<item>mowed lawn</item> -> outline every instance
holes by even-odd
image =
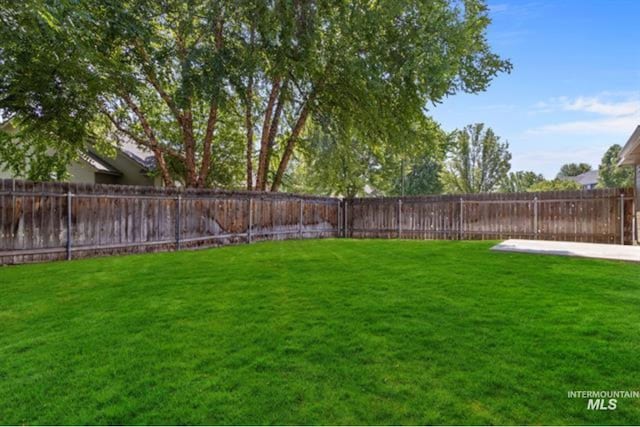
[[[640,399],[619,399],[616,411],[587,411],[587,400],[567,398],[569,390],[640,390],[640,265],[561,257],[489,252],[489,242],[439,242],[379,240],[317,240],[261,243],[199,251],[129,256],[0,268],[0,424],[624,424],[640,422]]]

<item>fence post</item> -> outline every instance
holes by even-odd
[[[249,201],[248,226],[247,233],[248,244],[252,242],[252,236],[253,216],[253,198],[251,197],[250,196]]]
[[[344,206],[343,218],[344,224],[343,231],[344,235],[344,239],[348,237],[348,201],[349,200],[345,199],[343,204]]]
[[[16,190],[15,179],[12,179],[12,183],[11,204],[11,219],[12,223],[10,235],[12,240],[12,247],[16,249],[16,237],[14,232],[15,228],[13,224],[15,222],[16,202],[16,198],[15,194]],[[15,257],[13,257],[13,258],[15,262]]]
[[[71,260],[72,256],[71,252],[72,246],[72,195],[70,189],[67,192],[67,226],[66,257],[67,260]]]
[[[637,226],[636,219],[637,215],[636,211],[635,196],[633,200],[632,198],[632,231],[631,235],[632,239],[632,245],[637,245]]]
[[[636,234],[637,230],[636,219],[635,209],[631,212],[633,212],[632,219],[632,245],[637,245],[637,238]]]
[[[463,231],[463,214],[464,202],[462,197],[461,196],[460,201],[459,224],[459,240],[463,240],[464,236]]]
[[[178,195],[176,199],[176,211],[175,232],[176,246],[176,250],[180,250],[181,218],[181,195]]]
[[[343,209],[343,204],[342,206],[343,201],[340,199],[337,206],[338,207],[338,211],[337,226],[336,234],[338,238],[342,236],[342,231],[343,223],[342,219]]]
[[[620,244],[624,246],[624,193],[621,193],[620,196]]]
[[[402,237],[402,201],[400,198],[398,201],[398,239],[401,239]]]
[[[533,208],[534,216],[534,224],[533,222],[534,228],[534,236],[537,240],[538,230],[538,198],[539,197],[535,196],[533,201],[534,203],[534,210]]]
[[[636,216],[638,215],[636,211],[636,201],[635,192],[631,201],[631,244],[635,246],[636,245],[638,244],[638,238],[637,234],[638,230],[638,227],[636,223]]]
[[[303,199],[300,199],[299,202],[299,231],[298,229],[299,238],[302,239],[303,233],[303,221],[304,211],[303,213],[304,208],[303,203],[304,203]]]

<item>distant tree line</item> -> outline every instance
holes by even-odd
[[[432,128],[430,144],[424,144],[430,148],[422,154],[418,153],[402,170],[398,169],[398,176],[393,180],[393,184],[384,188],[383,194],[410,195],[453,193],[509,192],[578,190],[583,187],[575,180],[570,179],[592,170],[591,165],[584,163],[568,163],[562,166],[556,176],[551,179],[545,179],[543,175],[532,171],[511,171],[509,145],[481,122],[447,134]],[[599,168],[598,188],[628,187],[633,185],[633,168],[617,166],[621,147],[617,144],[611,146],[603,155]],[[367,173],[362,173],[363,180],[357,191],[361,193],[364,189]],[[366,162],[357,163],[367,170]],[[373,167],[369,174],[374,174],[378,167]]]

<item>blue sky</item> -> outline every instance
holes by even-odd
[[[508,142],[513,155],[512,170],[533,170],[550,178],[554,177],[561,165],[570,162],[588,162],[596,169],[605,150],[614,143],[624,144],[640,120],[640,0],[606,0],[506,1],[496,0],[488,4],[493,22],[488,31],[488,39],[495,52],[512,61],[514,67],[511,73],[498,76],[486,92],[474,95],[458,94],[431,108],[431,113],[447,131],[476,122],[484,122]]]

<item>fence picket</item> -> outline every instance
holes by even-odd
[[[259,240],[328,237],[429,239],[496,239],[509,237],[628,244],[634,240],[634,189],[621,189],[536,193],[455,195],[391,198],[355,198],[345,199],[287,194],[213,190],[166,189],[142,187],[78,184],[36,184],[24,181],[0,180],[0,264],[86,257],[101,254],[129,253],[213,246]]]

